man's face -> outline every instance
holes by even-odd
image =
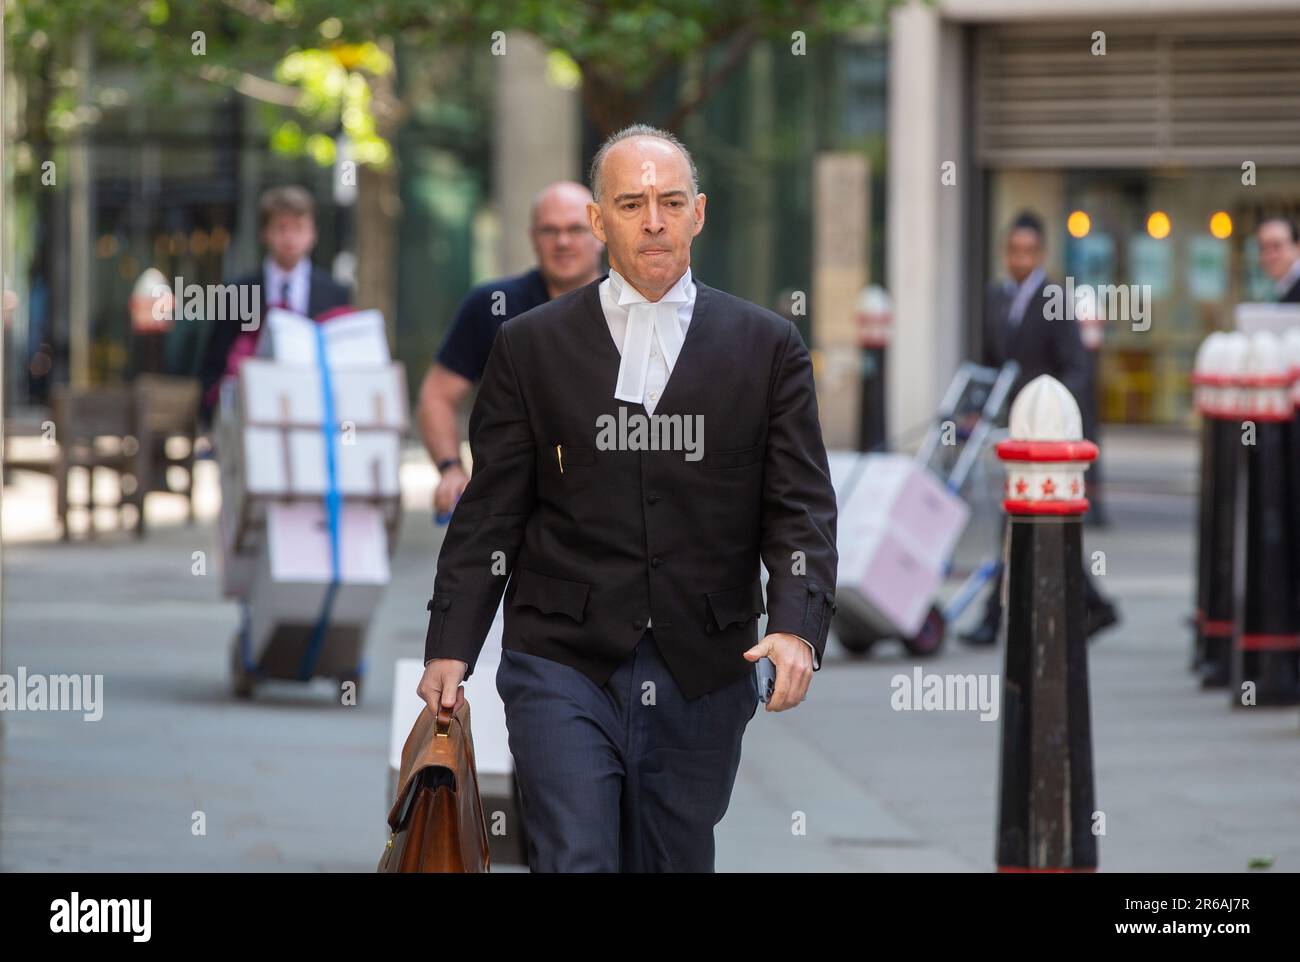
[[[272,258],[282,269],[289,270],[305,257],[309,256],[316,243],[317,237],[314,219],[311,215],[277,211],[270,216],[262,233],[262,239]]]
[[[599,271],[599,257],[604,245],[592,234],[587,218],[586,207],[591,195],[577,185],[563,185],[547,191],[539,199],[530,231],[530,235],[541,273],[552,287],[567,290],[593,277]]]
[[[1018,284],[1024,281],[1042,261],[1042,246],[1036,232],[1027,228],[1019,228],[1012,231],[1008,237],[1005,254],[1006,268],[1010,277]]]
[[[689,166],[683,154],[670,144],[652,137],[634,137],[617,143],[606,155],[601,173],[602,198],[587,207],[593,233],[608,246],[610,265],[649,300],[658,300],[682,275],[690,264],[690,246],[704,225],[705,195],[693,195]]]
[[[1270,221],[1261,225],[1257,232],[1260,264],[1269,277],[1275,282],[1281,279],[1300,257],[1300,248],[1292,240],[1289,227],[1282,222]]]

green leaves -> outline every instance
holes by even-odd
[[[385,166],[391,158],[391,146],[378,133],[372,106],[373,98],[368,78],[387,76],[394,68],[392,59],[374,42],[295,50],[284,57],[273,70],[278,83],[298,89],[299,95],[293,108],[318,130],[305,135],[299,124],[291,120],[283,121],[272,134],[271,145],[275,152],[292,155],[307,155],[322,166],[334,164],[336,151],[335,140],[325,132],[341,128],[351,142],[353,160],[362,165]]]
[[[95,118],[71,113],[58,72],[68,66],[72,38],[89,29],[97,67],[125,62],[142,82],[133,89],[136,99],[166,95],[183,83],[219,83],[252,98],[279,105],[272,129],[274,149],[309,154],[320,163],[333,162],[333,137],[342,130],[353,142],[358,163],[386,165],[392,150],[382,134],[394,132],[408,106],[395,101],[394,63],[386,51],[399,38],[403,46],[444,51],[456,47],[486,50],[497,32],[527,31],[554,50],[547,67],[548,81],[569,89],[585,82],[584,103],[599,128],[642,116],[656,82],[693,58],[709,67],[697,78],[696,93],[677,107],[675,121],[700,104],[759,38],[787,38],[799,29],[810,39],[883,22],[899,0],[525,0],[243,0],[204,4],[159,0],[6,0],[6,37],[10,67],[34,82],[51,81],[49,129],[66,132]],[[196,53],[195,37],[202,35],[201,53]],[[297,116],[282,115],[288,105]]]

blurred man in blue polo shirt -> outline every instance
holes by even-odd
[[[560,295],[594,281],[600,274],[603,245],[589,230],[586,207],[592,196],[585,186],[564,180],[545,187],[534,200],[529,234],[539,265],[522,274],[486,283],[471,290],[461,302],[435,361],[422,382],[418,403],[418,419],[423,440],[441,476],[433,498],[436,514],[446,516],[468,483],[468,475],[460,461],[457,409],[475,382],[481,377],[497,330],[507,320]]]

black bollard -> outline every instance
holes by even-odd
[[[1081,439],[1080,411],[1066,387],[1045,374],[1031,381],[1017,397],[1010,412],[1010,440],[999,443],[997,452],[1008,468],[1004,509],[1009,516],[1004,597],[1006,608],[999,810],[996,857],[999,872],[1094,872],[1098,863],[1097,836],[1094,832],[1094,789],[1090,721],[1081,530],[1088,503],[1084,494],[1084,471],[1098,453],[1095,444]]]
[[[1233,631],[1233,535],[1237,456],[1240,446],[1241,417],[1237,409],[1238,381],[1248,345],[1244,334],[1217,332],[1209,336],[1198,353],[1194,378],[1197,408],[1202,418],[1202,452],[1200,486],[1194,656],[1193,667],[1199,674],[1202,688],[1222,688],[1228,684]]]
[[[1282,337],[1283,356],[1288,366],[1288,373],[1291,383],[1292,417],[1288,430],[1290,488],[1289,492],[1290,516],[1290,526],[1292,541],[1292,573],[1296,580],[1294,595],[1296,602],[1296,623],[1300,626],[1300,328],[1290,328],[1285,331]]]
[[[1211,408],[1214,387],[1210,379],[1209,362],[1223,334],[1215,331],[1207,337],[1198,348],[1190,380],[1193,387],[1194,406],[1201,420],[1200,439],[1200,462],[1198,480],[1198,509],[1196,570],[1197,575],[1191,669],[1198,672],[1205,661],[1206,642],[1203,627],[1206,608],[1206,598],[1210,581],[1209,564],[1214,498],[1213,480],[1214,446],[1214,425]]]
[[[882,452],[888,450],[886,411],[886,363],[892,317],[892,306],[888,294],[877,285],[865,287],[860,295],[857,316],[859,342],[862,354],[859,450],[866,452]]]
[[[1218,417],[1213,420],[1214,450],[1211,485],[1215,494],[1211,518],[1211,537],[1208,580],[1200,629],[1204,638],[1204,659],[1200,667],[1201,685],[1204,689],[1223,688],[1229,681],[1233,631],[1234,538],[1238,456],[1241,447],[1241,421]]]
[[[883,452],[888,450],[885,416],[886,391],[885,368],[886,346],[862,347],[862,366],[859,451],[867,452]]]
[[[1296,585],[1292,531],[1290,430],[1293,417],[1289,372],[1282,360],[1280,342],[1272,332],[1260,331],[1251,335],[1246,374],[1242,378],[1245,415],[1240,425],[1236,502],[1237,536],[1235,544],[1234,634],[1229,691],[1233,707],[1300,704],[1300,624],[1297,620]]]

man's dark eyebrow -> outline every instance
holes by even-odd
[[[636,193],[625,193],[616,195],[613,203],[618,204],[628,200],[639,200],[645,198],[645,192],[640,192]],[[670,190],[659,194],[660,198],[679,197],[685,198],[686,194],[685,190],[681,189]]]

